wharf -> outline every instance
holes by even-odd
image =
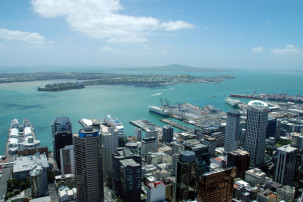
[[[303,103],[303,96],[299,95],[293,96],[286,93],[274,94],[262,94],[258,93],[260,94],[234,94],[230,95],[230,97],[243,98],[253,99],[262,100],[268,100],[273,101],[286,102]]]
[[[159,120],[161,121],[168,124],[172,126],[180,129],[184,131],[186,131],[190,133],[195,133],[195,129],[188,127],[184,125],[180,124],[168,119],[163,119]]]
[[[146,120],[136,120],[134,121],[129,121],[129,123],[143,130],[144,131],[148,130],[150,126],[154,126],[156,128],[154,129],[162,133],[162,128]]]
[[[190,124],[199,128],[206,131],[211,130],[217,130],[219,129],[221,124],[226,123],[226,113],[215,107],[211,105],[206,105],[206,106],[202,108],[198,106],[193,105],[189,103],[185,103],[183,104],[179,104],[176,106],[170,106],[169,111],[169,116],[188,124]]]

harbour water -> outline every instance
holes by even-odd
[[[170,104],[184,103],[187,102],[202,107],[208,103],[222,110],[227,111],[231,108],[223,100],[231,94],[238,93],[251,93],[256,90],[259,93],[277,93],[286,92],[293,95],[303,94],[303,73],[299,72],[261,72],[240,71],[236,72],[226,72],[222,74],[234,75],[236,79],[230,80],[226,80],[219,84],[181,84],[159,88],[150,88],[130,86],[90,86],[83,89],[58,92],[40,92],[36,90],[38,86],[42,87],[51,81],[28,82],[22,83],[0,84],[0,152],[3,153],[7,139],[8,129],[12,119],[17,118],[21,121],[23,118],[28,118],[34,126],[36,130],[37,139],[41,140],[42,145],[47,146],[51,149],[51,123],[55,117],[63,115],[70,117],[73,124],[73,132],[77,132],[81,127],[77,120],[84,118],[99,118],[101,121],[105,115],[110,113],[113,118],[117,118],[124,123],[127,135],[133,135],[134,127],[128,121],[135,120],[144,119],[161,126],[166,124],[160,121],[161,117],[148,111],[148,105],[160,105],[159,97],[166,98]],[[188,73],[194,75],[218,75],[221,73]],[[136,72],[123,72],[133,74]],[[241,99],[246,102],[249,100]]]

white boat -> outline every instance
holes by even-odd
[[[149,106],[149,111],[155,113],[164,117],[168,117],[168,111],[167,113],[164,109],[157,106]]]
[[[122,123],[123,122],[121,122],[117,119],[113,119],[110,114],[107,114],[104,118],[104,123],[112,127],[113,127],[119,131],[124,131],[124,127]]]
[[[228,96],[225,100],[225,104],[226,103],[230,105],[234,108],[239,108],[238,105],[238,103],[241,101],[234,99],[233,99],[229,97]]]

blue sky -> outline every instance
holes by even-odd
[[[303,70],[303,22],[303,1],[261,0],[228,0],[224,1],[212,0],[207,1],[201,0],[47,0],[0,0],[0,67],[47,67],[51,66],[80,68],[85,66],[102,67],[131,67],[167,65],[175,63],[199,67],[250,69],[266,69]]]

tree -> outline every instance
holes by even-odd
[[[47,172],[47,175],[48,183],[53,183],[55,179],[55,175],[54,171],[51,170]]]
[[[12,192],[14,190],[19,188],[20,182],[20,181],[15,178],[14,178],[7,180],[7,188],[8,192]]]

